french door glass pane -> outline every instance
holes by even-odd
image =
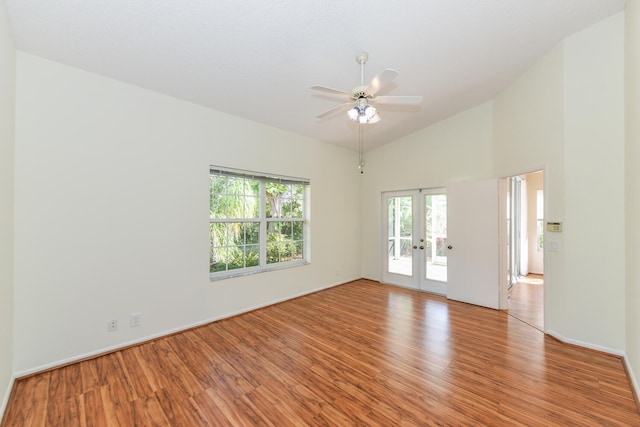
[[[388,200],[388,272],[393,273],[412,276],[412,226],[412,196],[403,196],[401,197],[389,197]]]
[[[433,194],[425,196],[425,245],[426,279],[430,280],[443,281],[447,281],[447,250],[446,246],[447,232],[447,203],[445,194]]]

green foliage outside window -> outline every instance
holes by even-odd
[[[210,178],[210,273],[234,270],[303,259],[304,196],[305,192],[305,184],[284,183],[219,174],[211,173]],[[261,263],[260,245],[261,224],[264,224],[266,234],[264,259]],[[261,200],[264,200],[264,217],[261,218]]]

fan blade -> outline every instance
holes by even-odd
[[[366,91],[367,95],[371,96],[375,96],[375,94],[397,77],[399,74],[396,70],[390,69],[386,69],[380,73],[373,78],[371,82],[367,87]]]
[[[345,103],[331,109],[317,116],[318,119],[323,118],[332,115],[341,111],[345,111],[352,107],[354,105],[353,102],[349,102],[351,103]]]
[[[410,105],[417,105],[422,103],[422,96],[379,96],[372,99],[372,103],[373,102],[380,104]]]
[[[350,99],[352,98],[352,94],[342,91],[323,86],[315,85],[310,88],[310,89],[326,93],[343,97]]]

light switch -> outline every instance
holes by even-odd
[[[551,241],[546,242],[547,244],[548,250],[552,252],[559,252],[559,243],[560,242],[551,240]]]

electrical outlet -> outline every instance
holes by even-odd
[[[109,321],[108,322],[108,332],[114,332],[118,330],[118,321],[116,320],[111,320]]]
[[[141,326],[141,318],[142,314],[140,313],[134,313],[130,314],[130,327],[137,327]]]

